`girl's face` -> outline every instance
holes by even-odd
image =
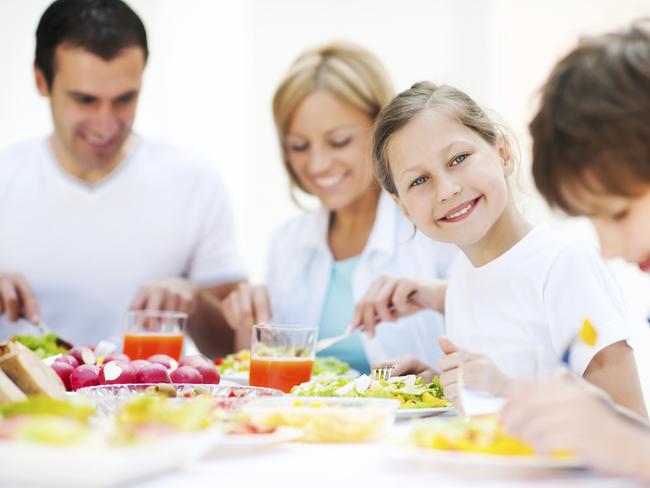
[[[645,190],[639,196],[629,197],[602,193],[597,195],[585,192],[574,192],[575,206],[582,213],[590,217],[598,234],[600,242],[602,255],[607,258],[620,257],[631,263],[636,263],[644,272],[650,272],[650,187],[646,183]]]
[[[419,114],[392,137],[388,147],[388,157],[398,193],[397,203],[415,226],[432,239],[456,244],[462,247],[471,246],[481,241],[503,213],[508,203],[508,189],[506,178],[512,171],[512,164],[505,148],[497,150],[473,131],[443,112],[429,108]]]
[[[368,115],[354,107],[341,101],[326,91],[316,91],[305,98],[297,107],[292,116],[284,142],[290,165],[304,188],[319,199],[325,207],[331,210],[338,210],[346,207],[365,194],[373,181],[370,157],[370,147],[372,120]]]

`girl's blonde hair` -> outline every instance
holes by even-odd
[[[506,128],[491,117],[470,97],[465,93],[453,87],[446,85],[439,86],[427,81],[415,84],[392,99],[382,110],[376,120],[373,138],[372,150],[375,176],[383,188],[391,194],[397,195],[397,190],[390,169],[390,162],[388,158],[388,146],[393,135],[424,110],[432,108],[442,110],[476,133],[492,146],[496,147],[500,140],[510,149],[512,145],[511,139]]]
[[[363,112],[373,121],[394,93],[392,84],[382,64],[373,54],[358,46],[347,43],[337,42],[306,51],[296,59],[275,92],[273,99],[273,114],[285,168],[290,178],[292,198],[297,204],[296,187],[306,192],[289,163],[284,140],[295,109],[309,94],[319,90],[324,90]]]

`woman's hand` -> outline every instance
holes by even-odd
[[[368,333],[370,337],[374,337],[376,326],[383,321],[394,321],[401,317],[407,316],[426,309],[438,310],[442,313],[444,309],[444,301],[446,290],[446,281],[436,281],[416,280],[408,278],[399,278],[388,276],[382,276],[372,284],[356,306],[352,322],[352,329],[361,328]]]
[[[222,312],[228,323],[234,330],[246,331],[250,331],[253,325],[268,322],[271,318],[271,310],[269,296],[267,287],[262,285],[251,285],[248,283],[241,283],[222,301]]]
[[[457,410],[463,411],[459,396],[459,377],[462,371],[462,380],[464,385],[470,388],[487,392],[496,395],[505,395],[512,381],[504,375],[490,359],[483,355],[460,349],[446,337],[439,338],[439,344],[444,354],[438,361],[438,366],[441,372],[440,377],[440,382],[444,389],[445,397],[452,402]]]
[[[509,393],[511,397],[501,414],[502,423],[508,432],[528,443],[541,452],[570,451],[586,461],[598,470],[610,474],[636,476],[650,481],[650,469],[645,458],[650,446],[650,429],[647,425],[620,413],[605,393],[579,379],[566,370],[559,370],[543,383],[520,384]]]

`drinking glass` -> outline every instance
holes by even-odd
[[[317,327],[297,325],[275,325],[262,324],[253,326],[249,383],[253,386],[260,386],[278,389],[289,394],[292,387],[310,380],[315,353],[315,348],[318,331]]]
[[[464,336],[452,339],[459,348],[468,353],[481,354],[495,366],[507,379],[522,380],[534,380],[539,377],[542,359],[542,348],[529,342],[514,340],[505,340],[492,337]],[[498,414],[508,400],[497,392],[468,386],[466,377],[469,363],[474,362],[473,370],[470,374],[477,375],[475,358],[462,354],[459,370],[458,385],[460,402],[465,416],[476,416]],[[486,364],[485,371],[487,376],[490,367]]]
[[[154,310],[128,311],[125,320],[123,350],[131,359],[146,359],[155,354],[165,354],[179,361],[183,345],[183,331],[188,315],[182,312],[160,311]]]

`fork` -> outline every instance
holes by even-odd
[[[416,295],[418,291],[416,290],[412,290],[406,297],[407,301],[409,301],[413,300]],[[354,323],[347,327],[353,331],[358,329],[360,325],[360,323],[356,323],[355,325]],[[388,306],[388,311],[392,313],[396,311],[396,307],[394,304],[390,304],[392,305]],[[381,322],[382,320],[379,316],[378,314],[374,314],[374,319],[377,324]]]
[[[377,381],[382,380],[387,381],[391,377],[393,372],[395,368],[395,365],[390,364],[372,368],[372,373],[371,377],[372,381]]]
[[[35,327],[40,331],[41,335],[50,334],[54,335],[56,339],[57,344],[65,348],[70,349],[74,347],[72,343],[62,338],[51,329],[44,321],[40,320],[36,323],[29,321],[25,316],[21,314],[21,318],[28,322]]]
[[[326,349],[343,340],[350,336],[354,331],[348,328],[343,334],[334,337],[322,339],[317,341],[316,346],[316,353],[320,352],[325,349]]]
[[[328,348],[341,341],[345,339],[359,328],[349,325],[344,333],[334,337],[318,340],[316,344],[316,353]],[[416,294],[418,290],[413,290],[407,295],[407,300],[411,300]],[[392,305],[388,308],[391,312],[395,311],[395,307]],[[381,320],[377,315],[376,318],[377,322],[380,322]],[[390,374],[387,376],[390,377]]]

